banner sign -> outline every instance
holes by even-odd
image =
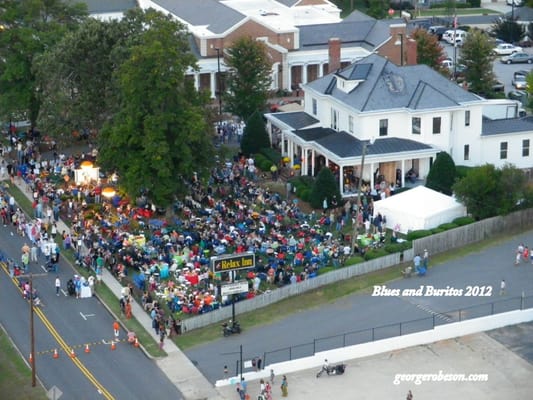
[[[255,267],[255,253],[242,253],[240,254],[227,256],[213,257],[211,259],[211,264],[214,272],[222,272],[233,271],[242,269],[253,268]]]

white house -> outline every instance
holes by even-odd
[[[363,179],[372,185],[384,181],[388,183],[394,182],[404,186],[406,172],[412,169],[423,179],[427,176],[432,162],[439,151],[447,151],[458,165],[474,166],[489,163],[501,166],[508,162],[525,169],[533,167],[533,155],[530,150],[530,143],[533,138],[533,120],[530,116],[520,119],[490,120],[483,117],[483,106],[487,100],[463,89],[426,65],[399,66],[376,54],[372,54],[344,68],[302,86],[306,108],[300,112],[266,114],[267,120],[273,142],[280,145],[283,154],[291,158],[291,165],[301,164],[301,174],[314,175],[323,166],[329,166],[336,174],[343,196],[355,195],[361,172],[361,166],[364,156]]]

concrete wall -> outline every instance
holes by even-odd
[[[277,376],[311,368],[320,368],[326,358],[332,364],[348,360],[356,359],[416,346],[427,344],[513,325],[533,320],[533,309],[513,311],[475,319],[438,326],[431,330],[386,339],[358,345],[345,347],[318,353],[313,356],[270,365],[265,365],[263,371],[243,373],[243,377],[248,381],[264,378],[268,378],[270,369],[275,369]],[[223,386],[235,383],[235,378],[216,381],[216,386]]]

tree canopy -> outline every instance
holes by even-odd
[[[324,199],[326,199],[328,207],[331,207],[334,197],[338,203],[341,198],[338,182],[329,168],[325,167],[320,170],[320,171],[313,186],[311,192],[310,201],[312,208],[322,208]]]
[[[444,59],[444,49],[439,43],[437,38],[435,35],[431,35],[424,29],[417,28],[411,35],[416,42],[417,46],[417,63],[427,65],[440,72],[445,72],[445,69],[441,63]]]
[[[246,122],[254,112],[264,110],[266,107],[271,81],[271,62],[267,54],[266,47],[262,42],[255,40],[252,37],[244,36],[235,41],[231,48],[227,49],[225,56],[225,63],[230,69],[227,79],[227,91],[224,95],[224,102],[226,110],[238,116]]]
[[[493,91],[493,86],[495,79],[492,66],[493,57],[492,52],[494,45],[493,41],[482,31],[474,29],[470,31],[465,40],[461,52],[460,63],[466,66],[465,75],[465,81],[468,82],[469,88],[472,92],[482,95],[490,95]]]
[[[481,219],[499,215],[504,215],[521,207],[531,205],[532,201],[532,190],[528,186],[523,171],[509,164],[499,169],[490,163],[482,166],[472,168],[467,173],[465,177],[457,181],[453,186],[453,190],[458,199],[465,204],[470,214],[477,219]]]
[[[195,173],[205,175],[213,159],[214,150],[203,110],[208,101],[207,96],[196,91],[192,81],[185,78],[185,72],[190,68],[196,68],[196,59],[190,50],[185,27],[170,17],[151,10],[141,13],[136,13],[134,19],[142,22],[142,28],[126,53],[127,57],[114,73],[117,84],[119,110],[103,128],[99,138],[100,151],[99,160],[104,168],[117,171],[121,178],[121,183],[131,197],[146,193],[158,206],[168,206],[177,194],[185,192],[186,186],[185,181]]]
[[[430,170],[426,180],[426,187],[438,191],[447,195],[452,195],[452,187],[455,181],[456,173],[455,163],[449,154],[445,152],[439,152]]]
[[[33,66],[37,56],[53,46],[69,31],[75,30],[79,24],[87,15],[87,9],[85,4],[56,0],[1,0],[0,5],[0,24],[2,28],[0,35],[0,109],[4,115],[0,116],[7,119],[23,117],[29,119],[34,126],[39,113],[40,103],[37,93],[40,89],[36,82]]]
[[[125,22],[107,21],[88,19],[76,31],[68,33],[60,42],[36,59],[36,75],[40,91],[41,107],[37,124],[44,130],[53,136],[66,126],[76,130],[85,129],[99,129],[118,109],[112,76],[114,68],[123,61],[116,55],[118,47],[123,45],[122,40],[125,35]]]
[[[261,112],[255,111],[249,119],[244,130],[241,145],[242,152],[246,155],[250,155],[259,153],[261,149],[270,147],[270,141]]]
[[[511,17],[497,19],[491,28],[492,32],[496,35],[496,37],[506,42],[511,43],[515,43],[521,40],[526,35],[526,31],[523,25],[519,23]]]

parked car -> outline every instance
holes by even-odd
[[[492,88],[494,92],[503,92],[505,87],[503,82],[497,79],[493,81],[493,84]]]
[[[502,43],[498,45],[493,49],[493,53],[498,56],[510,55],[515,53],[522,52],[523,49],[521,47],[512,45],[513,44],[506,43]]]
[[[506,4],[510,6],[520,7],[523,6],[524,3],[523,0],[506,0]]]
[[[529,73],[530,72],[526,71],[520,70],[522,71],[518,71],[513,74],[512,85],[517,89],[526,89],[527,87],[527,82],[526,78]]]
[[[448,43],[453,45],[454,44],[461,46],[466,38],[467,34],[467,32],[459,29],[450,29],[443,33],[442,39]]]
[[[527,106],[529,101],[529,96],[527,92],[528,91],[518,90],[513,90],[508,93],[507,96],[509,99],[516,100],[520,101],[523,105],[523,106]]]
[[[437,37],[437,40],[442,40],[442,37],[444,33],[448,30],[448,28],[444,26],[432,26],[428,29],[428,33]]]
[[[506,64],[521,63],[529,63],[529,64],[533,63],[533,56],[523,52],[518,52],[501,58],[501,62]]]

